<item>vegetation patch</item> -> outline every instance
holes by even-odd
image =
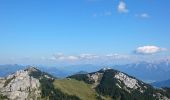
[[[87,75],[88,74],[75,74],[77,75],[73,75],[67,78],[70,78],[75,79],[80,81],[84,81],[85,83],[92,84],[95,82],[93,81],[91,81]]]
[[[60,89],[61,91],[70,95],[74,95],[78,96],[81,100],[96,100],[97,96],[97,92],[96,94],[95,90],[92,89],[90,84],[86,84],[85,82],[76,80],[74,79],[65,79],[61,80],[55,80],[54,83],[53,83],[56,89]]]
[[[4,95],[0,94],[0,100],[6,100],[7,99],[8,100],[7,96],[2,96]]]
[[[41,98],[43,98],[45,100],[80,100],[77,96],[73,95],[70,95],[66,93],[64,93],[59,89],[54,88],[53,82],[55,81],[52,80],[44,77],[40,79],[41,87],[40,86],[41,92]]]

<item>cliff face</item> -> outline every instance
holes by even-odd
[[[1,78],[0,83],[0,90],[1,94],[8,97],[9,99],[14,100],[21,100],[30,99],[28,100],[34,99],[38,99],[36,98],[40,97],[40,84],[39,79],[33,78],[35,77],[30,76],[31,71],[27,70],[21,70],[19,71],[15,72],[17,73],[12,74],[7,77],[3,78]]]

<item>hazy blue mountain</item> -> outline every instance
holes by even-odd
[[[76,72],[82,71],[91,72],[99,70],[104,67],[102,66],[104,65],[100,65],[86,64],[79,64],[81,65],[76,65],[64,66],[60,67],[61,70],[68,71],[74,73],[78,73]]]
[[[84,71],[80,71],[78,72],[74,74],[87,74],[89,72]]]
[[[113,69],[115,69],[128,73],[128,74],[136,77],[139,78],[139,79],[144,81],[150,83],[157,81],[161,81],[165,80],[170,79],[170,65],[169,61],[162,61],[160,62],[152,62],[154,63],[146,62],[140,62],[128,64],[121,65],[109,65],[110,67],[112,66]],[[104,67],[107,67],[103,65],[96,65],[86,64],[84,65],[75,65],[62,67],[61,70],[68,73],[69,72],[68,76],[70,74],[74,74],[81,71],[89,72],[93,72],[99,70]]]
[[[22,70],[29,67],[30,66],[25,66],[14,64],[15,65],[10,64],[12,65],[9,64],[7,65],[0,65],[0,77],[3,77],[15,72],[18,70]],[[69,75],[74,74],[69,72],[70,71],[65,71],[58,69],[55,67],[40,66],[38,67],[37,68],[45,72],[47,72],[53,75],[54,76],[61,77],[65,77]]]
[[[134,63],[130,64],[122,65],[113,66],[114,69],[118,69],[119,70],[127,73],[140,79],[146,81],[144,82],[149,82],[160,81],[170,79],[170,63],[165,61],[160,62],[152,63],[146,62],[142,62]]]
[[[15,72],[18,70],[24,69],[27,67],[20,65],[15,64],[11,65],[13,64],[10,64],[6,65],[0,65],[0,77],[3,77]]]
[[[108,65],[113,67],[112,68],[128,73],[128,74],[136,77],[146,82],[151,83],[157,81],[161,81],[165,80],[170,79],[170,65],[169,61],[164,61],[160,62],[156,62],[152,63],[146,62],[140,62],[128,64],[120,65]],[[107,66],[101,65],[84,64],[80,65],[74,65],[58,67],[40,66],[38,68],[45,72],[52,74],[54,76],[62,78],[66,77],[70,75],[72,75],[81,71],[88,72],[93,72],[99,70],[104,67],[106,67]],[[0,77],[5,76],[20,69],[23,69],[27,67],[28,66],[23,66],[15,64],[16,65],[0,65]]]
[[[156,87],[160,87],[158,88],[163,87],[170,87],[170,79],[167,80],[158,82],[151,83],[151,85],[152,85]]]
[[[74,73],[69,71],[70,70],[64,70],[59,68],[53,67],[49,67],[41,66],[37,68],[39,68],[39,69],[52,75],[59,78],[63,78],[68,76]]]

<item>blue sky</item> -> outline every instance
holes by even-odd
[[[77,60],[76,56],[80,58],[80,55],[93,56],[102,56],[112,54],[113,56],[118,55],[135,55],[134,52],[139,47],[147,48],[142,52],[138,52],[138,57],[142,54],[148,55],[149,54],[160,56],[169,56],[170,40],[170,23],[170,0],[126,0],[122,1],[118,0],[49,0],[1,0],[0,3],[0,64],[11,63],[18,63],[39,64],[44,61],[39,60],[42,59],[55,59],[62,55],[64,60],[68,60],[69,57]],[[157,49],[157,51],[148,53],[144,51],[152,49]],[[28,63],[26,59],[31,59]],[[46,60],[44,64],[49,64]],[[153,46],[151,47],[144,47],[146,46]],[[151,48],[154,46],[155,48]]]

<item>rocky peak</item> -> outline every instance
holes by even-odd
[[[138,89],[136,88],[140,87],[137,80],[132,78],[128,76],[123,73],[119,72],[121,73],[117,73],[115,76],[115,78],[121,81],[129,88],[134,89]]]
[[[103,71],[111,70],[113,68],[107,67],[104,68],[100,70]]]
[[[27,100],[27,99],[29,100],[38,98],[40,95],[40,89],[39,91],[40,84],[39,80],[29,75],[30,72],[32,71],[36,71],[33,67],[31,68],[29,68],[25,70],[20,70],[15,73],[10,75],[3,79],[5,80],[1,81],[1,86],[2,86],[0,90],[1,94],[3,94],[3,95],[8,97],[11,100]]]
[[[103,76],[103,73],[96,72],[96,73],[91,74],[87,74],[87,76],[89,79],[89,80],[94,82],[92,88],[93,88],[97,87],[100,83],[101,80]]]
[[[40,71],[35,67],[33,66],[30,66],[26,69],[24,70],[30,72],[28,73]]]

